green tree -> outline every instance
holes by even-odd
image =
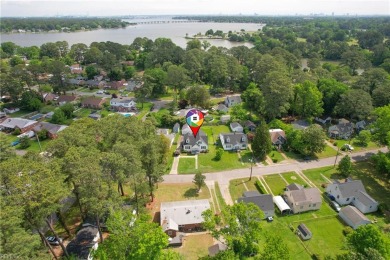
[[[0,132],[0,164],[3,160],[4,161],[15,156],[16,155],[14,150],[12,149],[10,145],[9,140],[7,137],[7,135],[2,132]]]
[[[262,120],[256,130],[255,136],[252,143],[252,149],[254,154],[258,159],[262,161],[266,159],[267,154],[272,151],[272,145],[268,127],[264,120]]]
[[[20,147],[21,149],[25,149],[31,146],[31,141],[29,137],[28,136],[24,136],[20,138]]]
[[[136,218],[129,210],[124,211],[119,211],[111,212],[106,224],[110,231],[110,237],[100,244],[97,250],[94,254],[98,259],[106,260],[113,259],[160,259],[164,254],[163,250],[168,246],[168,236],[163,231],[159,225],[150,221],[147,215],[141,215]]]
[[[49,72],[54,75],[51,79],[52,84],[53,82],[53,87],[54,91],[58,93],[62,92],[65,94],[69,87],[65,79],[67,74],[68,72],[69,74],[69,68],[67,68],[63,62],[56,60],[49,62]]]
[[[348,155],[345,155],[340,161],[338,165],[337,169],[339,173],[345,176],[349,176],[352,172],[353,171],[353,167],[351,159]]]
[[[3,42],[2,44],[1,42],[1,47],[2,51],[6,53],[10,56],[14,55],[18,46],[15,43],[11,42]]]
[[[229,250],[231,250],[237,255],[241,257],[256,255],[260,250],[259,244],[262,238],[261,229],[262,231],[261,222],[264,217],[263,212],[255,204],[249,203],[248,204],[241,202],[242,203],[237,203],[232,206],[226,206],[222,211],[220,215],[216,215],[210,210],[205,211],[203,214],[204,220],[203,227],[209,231],[214,238],[220,241],[223,239],[227,245]],[[224,224],[222,227],[222,220]]]
[[[348,86],[340,82],[338,82],[334,79],[320,79],[317,85],[319,90],[322,94],[323,106],[325,115],[329,115],[334,112],[334,108],[339,100],[342,94],[344,94],[349,88]]]
[[[197,172],[194,177],[193,182],[196,186],[197,187],[197,191],[200,192],[201,188],[205,185],[205,182],[206,176],[199,172]]]
[[[94,77],[95,76],[99,74],[99,72],[97,68],[93,65],[90,65],[86,67],[85,70],[88,79],[93,79]]]
[[[382,233],[377,226],[371,225],[364,225],[357,228],[354,232],[347,236],[347,242],[353,251],[364,255],[368,254],[366,250],[370,248],[378,251],[385,259],[390,256],[390,249],[389,238]]]
[[[259,259],[270,260],[289,259],[290,255],[289,250],[287,246],[284,242],[282,237],[275,235],[270,235],[266,237],[266,240],[264,250],[263,250]]]
[[[371,95],[375,89],[381,86],[390,85],[390,79],[389,75],[384,69],[378,68],[373,68],[363,72],[356,83],[352,87],[356,89],[361,89],[367,92]]]
[[[202,42],[201,44],[200,40],[196,39],[194,39],[187,42],[186,50],[188,50],[186,51],[193,49],[198,49],[200,50],[202,46]]]
[[[84,60],[86,64],[98,63],[98,65],[103,57],[103,54],[101,50],[100,50],[96,47],[92,47],[92,46],[87,50],[86,51],[84,56]]]
[[[168,67],[167,76],[165,82],[168,86],[172,86],[174,89],[176,93],[179,89],[179,91],[185,87],[189,82],[188,72],[185,68],[181,66],[172,65]]]
[[[224,152],[223,148],[219,148],[216,150],[216,154],[214,158],[216,161],[220,161]]]
[[[374,130],[374,134],[373,135],[374,139],[385,145],[390,145],[390,140],[389,136],[390,130],[390,105],[385,106],[377,108],[374,110],[374,114],[377,118],[375,122],[373,123],[372,128]]]
[[[245,106],[249,109],[251,113],[253,112],[257,114],[258,115],[263,115],[264,113],[265,105],[264,98],[262,93],[255,83],[251,82],[253,83],[250,83],[247,89],[243,92],[241,96],[244,102],[245,102]]]
[[[197,106],[201,108],[208,108],[209,104],[210,95],[208,89],[207,90],[206,86],[202,86],[196,85],[198,86],[193,86],[187,89],[186,97],[189,102],[192,106]]]
[[[390,84],[386,84],[378,87],[374,89],[372,94],[373,102],[374,106],[377,107],[385,106],[388,104],[390,104]]]
[[[371,113],[373,109],[371,96],[366,92],[362,90],[356,89],[350,89],[342,95],[335,108],[335,110],[338,114],[342,116],[346,116],[350,118],[363,119],[367,117]]]
[[[365,55],[357,50],[348,50],[342,54],[342,64],[349,66],[352,75],[356,75],[356,70],[364,65],[365,59]]]
[[[230,115],[231,115],[233,120],[235,120],[242,121],[247,119],[248,112],[244,109],[243,104],[236,104],[231,108]]]
[[[301,153],[305,155],[312,155],[315,153],[320,153],[324,150],[326,146],[325,142],[326,138],[326,136],[322,128],[318,125],[315,124],[310,126],[302,131],[302,144],[303,146],[301,150]]]
[[[318,89],[315,84],[309,81],[305,81],[303,84],[299,84],[295,86],[293,106],[293,110],[299,115],[305,118],[321,116],[324,110],[323,108],[322,93]]]
[[[50,121],[51,123],[58,124],[64,124],[66,121],[66,117],[64,113],[61,109],[56,109],[54,112],[54,113]]]
[[[370,141],[371,139],[371,132],[368,130],[363,130],[361,131],[360,131],[358,136],[356,138],[359,144],[362,146],[366,147]]]
[[[124,77],[126,80],[130,80],[135,75],[136,71],[135,67],[133,66],[127,66],[124,70]]]
[[[74,105],[70,103],[67,103],[65,104],[61,106],[60,105],[60,110],[62,110],[66,118],[69,119],[73,118],[74,106]]]
[[[86,45],[82,43],[76,43],[78,44],[73,44],[71,47],[69,54],[72,59],[79,63],[84,63],[85,58],[85,54],[88,49],[87,45]]]

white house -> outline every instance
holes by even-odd
[[[335,200],[341,205],[346,205],[351,204],[358,208],[363,214],[367,213],[374,212],[378,210],[378,202],[368,195],[361,181],[359,180],[349,180],[343,183],[337,183],[329,184],[326,189],[326,192],[334,197]]]
[[[232,132],[237,132],[241,133],[243,132],[243,128],[240,124],[236,122],[232,122],[230,125],[230,127]]]
[[[199,130],[198,134],[194,137],[192,132],[190,133],[183,134],[182,149],[185,152],[189,152],[193,154],[197,154],[201,152],[206,152],[208,149],[208,138],[206,134],[203,131]]]
[[[295,184],[296,185],[289,185],[287,191],[283,192],[287,203],[294,213],[299,213],[312,210],[319,210],[322,204],[322,200],[320,192],[317,188],[304,188],[303,186]]]
[[[358,228],[359,226],[364,225],[371,223],[371,221],[355,207],[349,205],[347,206],[342,208],[339,213],[339,217],[348,225],[354,229]]]
[[[224,150],[243,150],[247,149],[248,143],[247,137],[246,134],[240,133],[221,133],[219,136],[222,145]]]
[[[225,105],[229,108],[233,106],[241,103],[242,101],[240,96],[238,95],[234,95],[236,96],[227,96],[225,100]]]
[[[135,110],[136,104],[136,103],[133,99],[121,98],[114,98],[110,100],[110,105],[112,110],[120,112],[130,112],[131,110]]]

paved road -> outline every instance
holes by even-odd
[[[260,176],[270,174],[280,173],[292,171],[301,171],[314,168],[318,168],[326,166],[330,166],[335,164],[336,156],[322,159],[306,161],[296,161],[287,163],[264,166],[255,166],[253,169],[253,176]],[[205,174],[207,181],[216,181],[219,185],[223,196],[227,204],[233,204],[229,191],[229,184],[230,180],[235,179],[249,177],[250,173],[250,167],[241,169]],[[189,183],[193,181],[194,175],[165,175],[163,183]],[[366,160],[378,151],[387,152],[387,147],[378,149],[350,154],[351,159],[356,162]],[[342,155],[337,158],[337,164],[343,156]]]

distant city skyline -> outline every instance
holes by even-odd
[[[1,4],[1,17],[26,17],[49,16],[102,16],[137,15],[229,15],[289,15],[308,15],[312,14],[335,15],[390,15],[390,0],[384,0],[300,0],[246,0],[242,1],[218,0],[112,0],[108,1],[104,0],[97,1],[87,0],[81,1],[71,0],[67,1],[59,0],[46,1],[34,0],[0,0]]]

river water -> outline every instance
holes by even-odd
[[[263,24],[247,23],[214,23],[208,22],[172,23],[172,19],[158,19],[158,21],[165,21],[170,20],[170,23],[146,23],[157,20],[149,19],[144,19],[140,20],[125,20],[131,22],[139,21],[144,23],[120,29],[102,29],[91,31],[87,31],[64,33],[22,33],[0,34],[0,42],[5,42],[10,41],[20,46],[41,46],[43,43],[61,41],[66,41],[71,45],[77,43],[83,43],[87,45],[93,42],[103,42],[110,41],[122,44],[131,44],[136,37],[146,37],[153,40],[162,37],[169,38],[178,46],[185,48],[188,40],[184,36],[192,36],[198,33],[204,34],[208,29],[221,30],[224,32],[233,31],[239,32],[242,28],[246,31],[256,31],[262,28]],[[227,40],[215,39],[206,39],[213,45],[219,47],[219,46],[229,48],[236,46],[244,45],[248,47],[252,47],[252,43],[247,43],[231,42]]]

